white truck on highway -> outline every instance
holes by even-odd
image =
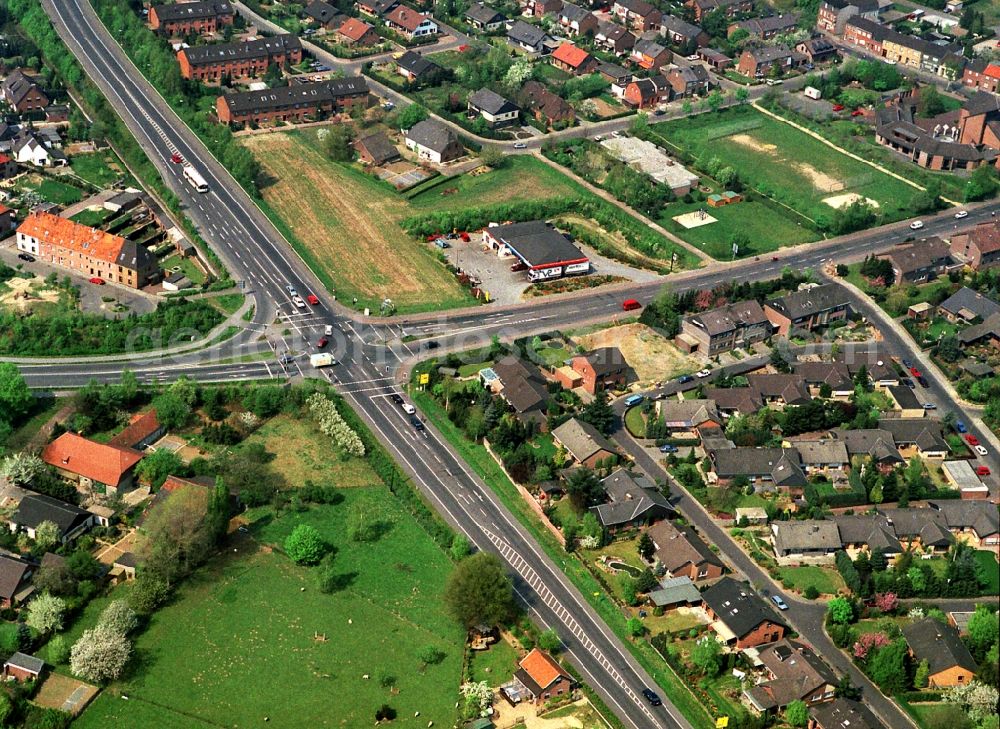
[[[310,355],[310,363],[312,367],[317,368],[334,365],[336,361],[333,355],[329,353],[319,353]]]
[[[189,164],[184,166],[183,171],[183,177],[200,193],[207,193],[209,190],[208,184],[202,175],[192,166]]]

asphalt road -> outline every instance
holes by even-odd
[[[105,93],[184,204],[205,237],[225,261],[235,277],[246,279],[257,304],[252,324],[262,328],[278,313],[292,338],[273,343],[280,349],[294,350],[317,337],[328,324],[337,331],[339,365],[320,372],[339,385],[348,400],[407,471],[442,515],[479,548],[500,554],[511,567],[518,593],[542,626],[555,628],[565,643],[566,652],[587,681],[630,728],[689,726],[670,701],[653,709],[640,696],[641,688],[655,684],[557,567],[499,501],[491,489],[475,476],[430,426],[420,433],[386,397],[395,390],[392,372],[402,359],[394,350],[364,341],[364,327],[334,314],[334,304],[252,202],[128,60],[84,0],[45,0],[44,5],[57,29],[98,87]],[[26,368],[33,386],[43,377],[53,377],[63,388],[78,384],[97,371],[108,377],[108,364],[62,365],[54,363],[43,370]],[[184,182],[179,166],[168,162],[174,151],[196,166],[206,179],[211,191],[200,195]],[[289,302],[288,284],[303,294],[316,293],[323,305],[299,309]],[[247,373],[260,373],[259,364],[241,365]],[[184,364],[173,373],[179,375],[186,367],[196,372],[200,368]],[[248,328],[247,340],[256,334]]]

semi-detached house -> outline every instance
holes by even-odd
[[[950,242],[952,255],[972,268],[977,271],[992,266],[1000,265],[1000,222],[991,221],[985,223],[981,223],[972,228],[953,235]]]
[[[780,336],[788,336],[791,329],[810,330],[847,318],[850,308],[846,294],[840,286],[833,284],[825,284],[804,289],[772,300],[763,305],[765,314]]]
[[[878,20],[880,12],[880,6],[878,0],[822,0],[818,9],[816,28],[822,32],[840,35],[844,33],[848,20],[856,17],[866,19],[874,22]]]
[[[182,77],[202,81],[218,82],[225,78],[246,78],[262,76],[272,63],[279,66],[299,64],[302,60],[302,47],[298,37],[288,34],[239,42],[189,47],[180,49],[177,54]]]
[[[611,9],[611,15],[627,28],[640,33],[651,31],[659,31],[663,12],[644,0],[616,0]]]
[[[681,323],[681,332],[677,337],[677,343],[683,350],[704,355],[709,357],[738,348],[749,347],[768,338],[771,332],[771,325],[760,304],[754,300],[726,304],[722,307],[686,316]]]

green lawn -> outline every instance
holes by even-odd
[[[83,197],[81,191],[77,188],[59,181],[46,178],[36,184],[29,184],[27,187],[36,191],[41,197],[50,202],[61,205],[68,205],[78,203]]]
[[[814,586],[821,594],[835,594],[844,587],[843,580],[835,569],[811,565],[791,567],[783,567],[779,569],[779,577],[783,584],[787,583],[788,588],[803,591],[810,586]]]
[[[191,281],[196,286],[202,285],[205,281],[205,275],[201,268],[197,266],[192,258],[174,254],[162,260],[161,265],[166,271],[175,267],[179,267],[181,273]]]
[[[76,175],[99,187],[107,187],[113,183],[122,176],[121,172],[122,166],[111,152],[94,153],[75,155],[71,158],[70,163],[71,168]]]
[[[978,566],[977,571],[979,576],[987,578],[989,581],[983,589],[983,594],[990,595],[996,595],[1000,594],[1000,566],[994,553],[986,550],[978,550],[973,553]]]
[[[505,640],[499,640],[484,651],[470,651],[470,665],[469,672],[470,680],[474,682],[485,681],[491,686],[496,687],[510,680],[517,666],[518,654],[514,647]]]
[[[39,398],[34,401],[35,410],[29,419],[24,422],[11,433],[5,444],[7,452],[12,453],[22,450],[31,440],[45,423],[67,402],[64,398]]]
[[[626,428],[633,436],[641,438],[645,437],[646,429],[646,417],[641,406],[633,407],[626,410],[624,420]]]
[[[159,611],[135,643],[139,661],[132,673],[113,688],[129,695],[128,708],[114,702],[96,702],[74,725],[86,729],[143,726],[149,703],[158,706],[159,716],[180,726],[199,726],[199,721],[218,726],[257,726],[270,716],[269,727],[323,726],[370,726],[377,707],[387,702],[405,718],[420,712],[422,722],[451,727],[456,718],[457,689],[461,676],[463,633],[441,610],[441,592],[452,563],[383,486],[345,491],[345,503],[287,514],[250,531],[262,544],[280,544],[297,523],[312,523],[336,549],[333,563],[343,582],[338,590],[326,596],[316,589],[315,569],[297,567],[278,551],[244,549],[224,555],[187,581],[171,604]],[[391,530],[376,542],[357,544],[344,537],[351,502],[363,495],[379,500],[394,520]],[[445,658],[438,665],[422,666],[417,653],[430,644],[444,652]]]
[[[103,208],[87,208],[70,217],[72,220],[83,225],[94,227],[98,227],[107,219],[116,214]]]
[[[244,304],[244,296],[241,294],[225,294],[220,296],[210,297],[208,300],[211,304],[227,315],[235,313]]]
[[[715,156],[734,167],[742,179],[759,191],[815,220],[830,217],[834,209],[822,199],[853,192],[875,201],[888,220],[897,220],[909,215],[906,205],[917,189],[841,153],[789,125],[770,118],[750,107],[746,106],[656,124],[652,128],[672,147],[678,147],[698,158]]]

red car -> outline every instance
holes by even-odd
[[[183,162],[183,158],[180,154],[175,152],[171,157],[171,162],[174,164],[179,164]]]
[[[918,378],[921,377],[922,373],[915,367],[911,367],[910,370],[911,375]]]
[[[319,305],[319,301],[318,297],[312,294],[306,296],[306,301],[311,305]]]
[[[965,437],[965,439],[969,445],[975,446],[979,445],[978,438],[974,435],[968,433]]]
[[[442,236],[439,234],[432,234],[428,236],[427,237],[427,242],[432,242],[436,240]]]
[[[832,108],[834,112],[838,112],[843,110],[844,106],[840,104],[834,104]]]
[[[468,232],[462,232],[460,233],[460,237],[462,241],[466,242],[470,242],[470,236]]]
[[[93,277],[89,279],[90,283],[98,285],[104,285],[106,282],[102,278],[98,277]]]
[[[459,46],[457,50],[460,52],[465,52],[467,51],[469,47],[467,44],[464,44]]]
[[[328,343],[328,339],[326,336],[322,336],[316,343],[317,348],[322,349],[326,347]]]
[[[976,469],[977,476],[987,476],[991,475],[990,469],[986,466],[978,466]]]
[[[864,113],[862,110],[858,109],[855,110],[851,112],[851,117],[855,117],[863,115]]]
[[[626,299],[623,303],[622,307],[624,311],[628,311],[637,310],[641,308],[641,304],[635,299]]]

